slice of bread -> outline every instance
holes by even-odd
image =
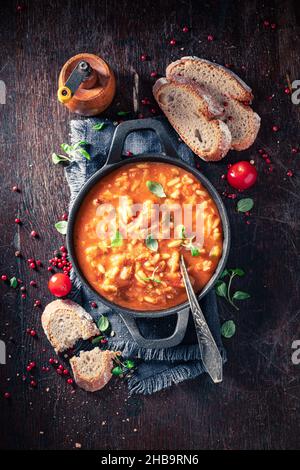
[[[85,340],[100,334],[99,330],[90,315],[78,304],[70,300],[55,300],[47,305],[41,317],[42,325],[46,335],[51,344],[57,353],[72,348],[79,339],[83,339]]]
[[[202,90],[201,86],[196,86],[189,80],[178,78],[170,80],[165,78],[161,78],[154,84],[153,91],[154,96],[158,104],[172,125],[187,145],[202,159],[208,161],[216,161],[222,159],[227,153],[231,146],[231,134],[226,124],[217,118],[223,111],[222,107],[218,106],[210,96]]]
[[[111,371],[113,367],[113,359],[118,353],[106,350],[107,351],[102,351],[97,347],[96,347],[90,351],[81,351],[78,357],[76,355],[70,359],[70,363],[74,376],[75,381],[79,387],[87,391],[92,392],[100,390],[108,383],[112,376]]]
[[[252,91],[236,74],[222,66],[213,63],[206,60],[195,57],[183,57],[183,58],[170,64],[167,68],[166,73],[168,79],[175,79],[179,76],[189,80],[198,86],[202,87],[206,93],[210,94],[219,105],[224,108],[224,113],[222,119],[228,126],[232,135],[232,148],[236,150],[243,150],[251,146],[256,138],[260,125],[260,118],[252,109],[249,105],[253,98]]]

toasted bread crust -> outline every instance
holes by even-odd
[[[81,373],[79,366],[80,360],[80,356],[83,354],[89,353],[81,351],[79,357],[74,357],[70,359],[70,363],[73,373],[75,381],[79,387],[86,391],[93,392],[100,390],[108,383],[112,376],[111,371],[113,367],[113,358],[120,353],[116,352],[105,350],[107,351],[101,351],[101,372],[99,376],[91,378]]]
[[[260,117],[252,109],[249,105],[253,98],[252,90],[236,74],[222,66],[196,57],[183,57],[183,58],[170,64],[167,68],[167,77],[175,80],[179,73],[181,77],[189,78],[192,73],[194,85],[201,84],[205,89],[205,77],[212,72],[217,76],[215,86],[215,91],[225,98],[230,105],[231,113],[228,108],[225,109],[224,120],[231,131],[232,137],[231,148],[240,151],[248,148],[252,145],[256,138],[260,127]],[[222,81],[227,83],[226,90],[219,92],[218,85]],[[208,86],[211,92],[213,85],[211,80]],[[201,71],[203,68],[203,86],[201,79]],[[234,118],[232,118],[231,112],[233,113]],[[230,122],[227,120],[231,118]]]
[[[229,96],[241,102],[246,102],[251,103],[253,99],[252,89],[239,77],[235,73],[223,66],[212,62],[205,59],[200,58],[196,56],[187,56],[173,62],[167,67],[166,72],[166,77],[169,78],[174,75],[178,75],[178,68],[187,66],[185,65],[191,62],[198,63],[208,67],[210,69],[216,71],[223,76],[225,80],[234,81],[235,85],[239,89],[238,94],[233,94]]]
[[[195,100],[201,100],[201,106],[204,106],[204,111],[203,115],[210,123],[213,129],[213,132],[217,135],[218,145],[213,151],[207,152],[204,151],[200,154],[198,150],[181,131],[176,121],[170,116],[167,117],[171,124],[178,133],[184,142],[190,147],[193,152],[205,161],[217,161],[223,158],[227,153],[231,145],[231,135],[227,125],[218,119],[212,119],[211,109],[214,105],[208,105],[207,99],[203,97],[203,94],[199,95],[199,87],[195,87],[189,80],[182,79],[182,77],[178,83],[175,79],[171,81],[165,78],[159,78],[153,86],[153,94],[159,106],[164,110],[159,101],[159,94],[163,88],[169,86],[171,82],[174,87],[179,87],[193,96]],[[213,102],[213,98],[209,97],[210,102]],[[215,108],[220,110],[220,106]]]
[[[56,300],[48,304],[45,309],[43,313],[41,318],[42,326],[47,337],[51,344],[54,348],[56,352],[61,352],[68,348],[62,348],[62,346],[57,340],[55,336],[51,330],[51,321],[57,313],[62,311],[67,312],[71,312],[79,318],[82,322],[82,339],[89,339],[89,338],[100,334],[99,330],[93,320],[91,316],[78,304],[68,299],[64,300]]]

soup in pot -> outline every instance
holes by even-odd
[[[209,193],[193,174],[180,167],[171,164],[158,162],[140,162],[122,166],[99,180],[83,200],[75,220],[74,237],[75,254],[82,273],[92,288],[108,300],[118,305],[135,310],[161,310],[181,304],[187,299],[179,264],[182,253],[195,291],[200,292],[214,273],[222,254],[223,237],[221,220],[216,206]]]

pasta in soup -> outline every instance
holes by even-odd
[[[222,254],[223,236],[221,220],[216,206],[209,193],[193,174],[180,167],[171,164],[158,162],[142,162],[124,165],[102,178],[90,191],[82,202],[75,221],[74,236],[75,254],[82,273],[92,288],[105,298],[118,305],[135,310],[161,310],[181,304],[187,299],[179,264],[181,253],[185,260],[191,281],[196,292],[200,292],[207,283],[215,271]]]

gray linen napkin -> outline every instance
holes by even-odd
[[[204,372],[192,318],[190,317],[186,335],[182,343],[176,347],[165,349],[147,349],[141,348],[135,343],[123,321],[118,314],[101,303],[94,293],[82,285],[73,272],[72,277],[74,288],[72,292],[72,298],[83,306],[96,320],[104,313],[108,316],[115,336],[110,338],[108,344],[109,349],[122,351],[123,357],[138,359],[138,368],[128,380],[130,394],[135,393],[150,394],[188,379],[194,378]],[[93,118],[71,121],[71,132],[70,136],[72,145],[82,139],[90,144],[88,150],[91,156],[90,162],[78,155],[65,170],[66,177],[71,190],[70,209],[81,187],[105,162],[107,157],[115,127],[112,122]],[[140,131],[131,133],[127,138],[123,150],[124,157],[128,151],[135,155],[149,152],[154,153],[161,152],[161,147],[157,136],[151,131]],[[215,293],[212,291],[200,302],[208,323],[225,362],[226,355],[221,340],[219,318]],[[138,324],[143,335],[148,338],[167,337],[174,331],[176,319],[170,316],[165,318],[156,319],[139,319]],[[189,148],[179,140],[177,135],[164,120],[164,125],[168,126],[168,131],[174,146],[181,159],[194,166],[194,159],[193,154]],[[105,126],[100,132],[93,129],[94,124],[105,122]],[[97,308],[90,307],[93,301],[97,303]]]

